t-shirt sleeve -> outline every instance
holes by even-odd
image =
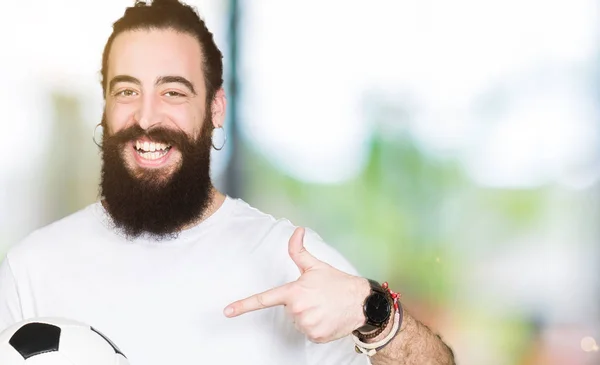
[[[21,306],[16,283],[16,280],[12,271],[8,256],[0,264],[0,332],[13,324],[22,320],[22,315]]]

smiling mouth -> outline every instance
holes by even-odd
[[[167,144],[154,142],[142,141],[136,141],[134,149],[138,155],[142,158],[146,160],[156,160],[165,156],[173,146]]]

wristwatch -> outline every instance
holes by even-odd
[[[371,289],[370,293],[366,298],[363,305],[363,310],[366,320],[365,324],[356,330],[362,333],[366,333],[374,331],[384,326],[387,322],[390,316],[391,316],[393,303],[392,299],[388,293],[380,284],[373,280],[367,279],[369,281]]]

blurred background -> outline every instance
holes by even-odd
[[[600,236],[600,29],[598,0],[422,0],[316,1],[189,0],[206,20],[225,56],[228,103],[227,144],[222,151],[213,153],[212,174],[219,188],[271,214],[312,228],[353,263],[364,275],[390,284],[403,293],[405,305],[415,316],[441,333],[462,365],[600,364],[600,251],[598,243]],[[99,72],[101,53],[113,23],[133,1],[28,0],[4,3],[0,12],[0,145],[5,154],[0,160],[0,257],[29,232],[86,206],[98,198],[100,158],[91,136],[103,109]]]

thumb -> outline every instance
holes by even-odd
[[[297,266],[302,274],[303,273],[310,269],[320,262],[320,261],[307,251],[304,246],[303,241],[305,234],[305,228],[298,227],[294,232],[289,241],[288,251],[290,256]]]

